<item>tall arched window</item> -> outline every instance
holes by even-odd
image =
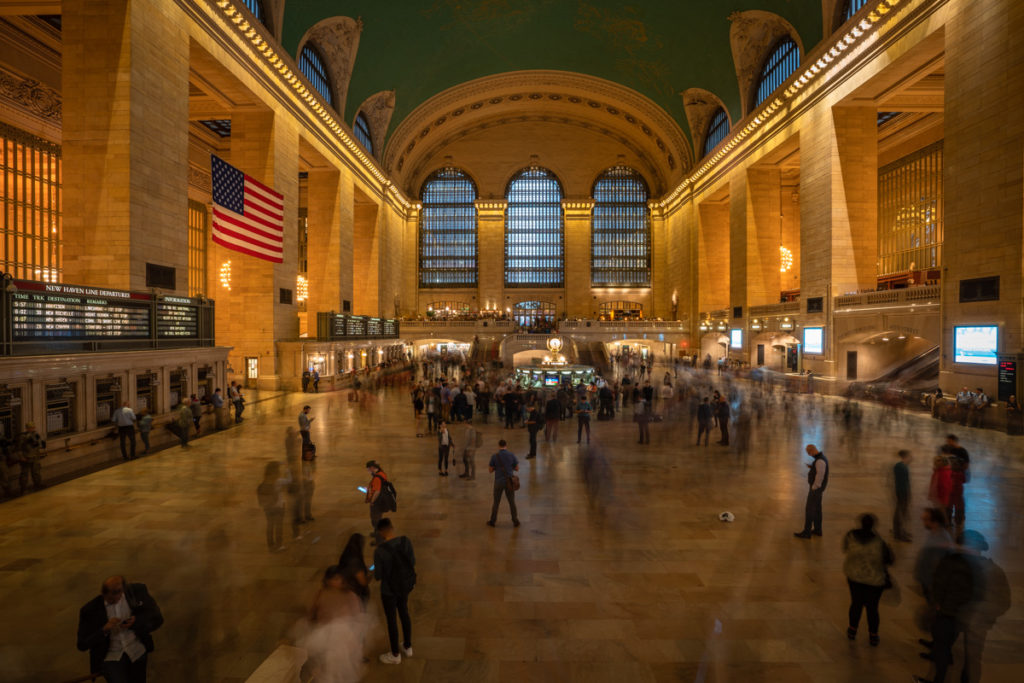
[[[724,109],[720,107],[716,111],[710,120],[703,144],[703,149],[702,156],[705,156],[719,144],[729,132],[729,119]]]
[[[844,0],[843,9],[841,16],[841,22],[845,22],[854,16],[860,9],[866,5],[868,0]]]
[[[651,282],[651,236],[647,185],[639,173],[625,166],[616,166],[605,171],[598,177],[593,189],[594,204],[591,235],[592,260],[591,269],[592,287],[649,287]]]
[[[767,58],[761,72],[757,87],[754,105],[759,105],[798,68],[801,58],[799,48],[794,40],[787,36],[778,42]]]
[[[535,166],[524,169],[515,175],[508,185],[506,196],[507,202],[505,233],[505,287],[563,288],[564,284],[564,227],[562,201],[563,193],[557,177],[547,169]]]
[[[307,44],[302,49],[299,59],[299,66],[300,70],[310,83],[324,98],[328,104],[333,106],[333,101],[328,74],[322,58],[312,45]]]
[[[266,15],[261,0],[243,0],[244,4],[259,21],[265,25],[267,24]]]
[[[364,148],[370,155],[374,154],[372,138],[368,118],[360,111],[355,118],[354,127],[354,133],[356,138]]]
[[[477,226],[475,201],[477,194],[475,185],[466,173],[457,168],[447,167],[435,171],[424,181],[420,196],[422,204],[419,226],[419,286],[423,288],[441,288],[472,287],[477,285]]]

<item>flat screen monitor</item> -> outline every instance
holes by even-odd
[[[730,348],[735,349],[742,349],[743,345],[743,329],[730,329]]]
[[[996,365],[998,348],[998,327],[994,325],[981,325],[977,326],[954,326],[954,362],[967,364]]]
[[[559,384],[559,377],[556,375],[546,375],[544,378],[544,386],[549,387],[557,387]]]
[[[803,333],[803,354],[824,354],[824,327],[805,327]]]

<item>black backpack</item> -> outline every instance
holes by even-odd
[[[381,480],[381,490],[378,499],[383,510],[392,512],[397,511],[397,492],[393,484],[388,480],[378,474],[373,475]]]

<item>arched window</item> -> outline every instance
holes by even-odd
[[[867,4],[868,0],[844,0],[843,8],[841,16],[841,23],[845,22],[851,18],[863,7]]]
[[[371,132],[368,120],[364,114],[360,111],[355,118],[354,127],[354,133],[356,138],[364,148],[370,155],[374,154]]]
[[[788,36],[779,41],[769,55],[761,71],[757,87],[754,105],[759,105],[798,68],[801,58],[799,48],[793,39]]]
[[[729,120],[727,115],[723,108],[718,108],[710,120],[703,144],[703,151],[702,155],[705,156],[717,146],[725,137],[729,131]]]
[[[592,260],[591,269],[592,287],[649,287],[651,282],[651,236],[647,186],[643,178],[633,169],[623,166],[617,166],[607,170],[598,177],[593,189],[594,204],[591,235]]]
[[[563,193],[559,181],[549,170],[535,166],[520,170],[509,183],[506,194],[507,203],[505,233],[505,287],[563,288],[564,284],[564,227],[562,201]]]
[[[320,55],[313,46],[307,44],[302,49],[299,59],[299,69],[316,91],[321,94],[329,105],[334,106],[326,68]]]
[[[261,0],[243,0],[244,4],[259,21],[265,25],[267,24],[266,14],[265,14]]]
[[[458,168],[447,167],[435,171],[424,181],[420,196],[422,204],[419,222],[419,286],[423,288],[442,288],[473,287],[477,286],[477,216],[474,202],[477,196],[476,188],[470,177]]]

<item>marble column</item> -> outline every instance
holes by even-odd
[[[504,295],[504,224],[507,201],[500,199],[476,200],[478,235],[478,300],[480,308],[486,308],[489,302],[493,302],[493,306],[502,311],[506,307]]]
[[[564,218],[565,274],[565,297],[564,301],[565,309],[570,317],[583,316],[591,316],[596,309],[596,303],[593,298],[591,275],[591,225],[594,201],[587,199],[575,199],[562,201]]]

